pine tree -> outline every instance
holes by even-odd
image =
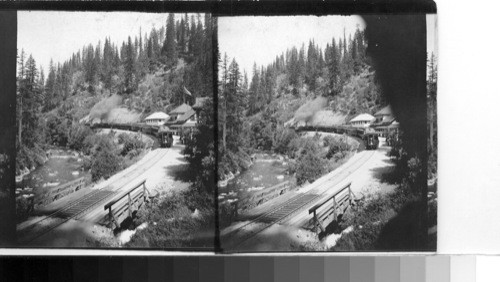
[[[176,35],[174,18],[174,14],[170,13],[168,17],[167,24],[165,41],[162,48],[162,52],[161,53],[164,58],[164,62],[169,66],[171,66],[175,64],[177,60],[176,39]]]
[[[330,55],[329,54],[330,59],[328,63],[329,77],[329,85],[331,93],[334,96],[339,94],[341,89],[341,82],[340,65],[339,67],[340,61],[340,50],[337,48],[335,38],[332,39],[332,44],[329,51]]]
[[[315,91],[316,89],[316,80],[318,76],[319,72],[318,68],[319,58],[318,50],[316,48],[314,41],[310,40],[309,43],[307,54],[306,73],[306,83],[311,91]]]
[[[18,71],[17,84],[18,88],[17,95],[17,104],[16,102],[17,108],[16,112],[17,114],[17,122],[18,130],[17,134],[18,140],[18,144],[21,145],[22,143],[22,137],[23,115],[23,97],[25,94],[25,53],[22,48],[21,54],[18,59]]]
[[[226,150],[227,124],[227,110],[228,106],[227,101],[227,96],[228,96],[226,91],[228,82],[228,59],[227,54],[224,54],[224,58],[222,62],[222,69],[221,67],[222,72],[221,89],[219,99],[220,103],[219,108],[219,116],[220,114],[219,120],[221,121],[222,125],[219,130],[219,134],[222,138],[221,147],[223,152],[227,151]]]
[[[105,39],[103,54],[102,73],[102,78],[104,85],[104,87],[108,89],[111,94],[112,79],[115,67],[114,66],[114,62],[113,64],[114,58],[113,49],[109,38]]]
[[[433,150],[437,141],[435,138],[435,127],[437,126],[436,119],[436,109],[437,87],[437,71],[436,58],[434,54],[435,53],[431,53],[430,58],[428,58],[428,66],[427,89],[427,99],[429,104],[428,109],[429,138],[429,149]]]
[[[249,93],[249,114],[253,114],[260,108],[257,106],[258,96],[258,91],[260,87],[260,82],[259,71],[258,71],[256,63],[254,62],[252,79],[250,84]]]
[[[125,79],[125,89],[126,93],[131,93],[135,88],[135,71],[136,73],[135,64],[135,56],[134,47],[130,35],[128,38],[128,43],[125,48],[125,56],[124,67],[125,75],[124,73]]]
[[[227,133],[225,137],[227,149],[233,152],[237,152],[240,147],[242,134],[241,134],[243,122],[244,102],[240,85],[241,81],[241,74],[237,63],[233,58],[228,70],[228,82],[226,88],[226,99],[227,103],[226,110],[226,129]]]
[[[18,106],[18,114],[19,118],[18,123],[18,141],[20,146],[26,145],[24,146],[33,147],[39,140],[39,132],[40,130],[38,118],[40,114],[42,106],[42,100],[39,81],[39,73],[34,59],[31,54],[26,61],[20,60],[20,65],[24,65],[24,70],[20,72],[21,76],[18,78],[21,82],[18,89],[19,101],[21,102]],[[25,58],[22,52],[21,58]]]
[[[45,111],[49,111],[53,109],[55,105],[55,100],[54,102],[55,96],[55,87],[56,71],[52,60],[51,59],[49,66],[49,75],[48,73],[47,81],[45,87],[45,94],[46,92],[45,99]]]

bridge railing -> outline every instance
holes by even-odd
[[[325,232],[326,227],[333,222],[338,220],[338,216],[344,214],[347,209],[353,204],[354,195],[350,187],[352,183],[349,183],[341,189],[331,196],[320,202],[309,209],[309,214],[314,214],[312,219],[315,227],[319,227],[320,231]]]
[[[286,181],[271,187],[266,188],[261,191],[255,192],[251,194],[251,196],[239,202],[235,202],[235,211],[250,209],[259,205],[269,200],[279,196],[289,191],[293,186],[290,181]]]
[[[121,196],[114,199],[109,202],[104,206],[104,210],[108,210],[108,218],[111,224],[118,228],[119,228],[122,222],[129,217],[132,218],[134,214],[147,200],[149,194],[149,190],[145,186],[146,180],[141,181],[141,182],[130,189],[124,192]]]
[[[63,197],[75,192],[79,190],[85,186],[85,177],[82,177],[58,186],[54,188],[49,189],[44,193],[37,195],[35,201],[37,206],[43,206],[53,202]]]

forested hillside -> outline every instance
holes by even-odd
[[[293,155],[298,148],[293,140],[297,138],[296,133],[284,124],[296,123],[300,119],[305,122],[311,121],[316,113],[321,112],[321,122],[342,123],[352,116],[362,113],[374,113],[382,107],[386,105],[375,81],[375,75],[369,58],[366,54],[367,43],[363,31],[358,29],[353,35],[334,38],[322,49],[312,40],[299,46],[292,46],[281,54],[277,54],[275,60],[267,66],[254,65],[250,79],[246,71],[242,73],[236,60],[219,56],[219,157],[219,178],[223,179],[225,174],[249,166],[248,155],[255,150],[266,150]]]
[[[167,111],[180,104],[186,99],[212,95],[212,44],[213,20],[210,15],[179,15],[169,14],[163,26],[129,36],[127,40],[119,44],[113,41],[111,36],[85,46],[75,52],[65,62],[51,63],[47,71],[37,65],[35,58],[21,50],[18,56],[17,95],[17,166],[16,170],[29,169],[43,162],[45,158],[44,150],[48,145],[65,146],[80,149],[88,132],[83,123],[89,121],[97,122],[115,117],[113,121],[138,121],[146,115],[158,110]]]

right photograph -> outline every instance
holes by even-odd
[[[223,252],[387,252],[436,251],[437,225],[437,61],[436,14],[407,15],[285,16],[218,17],[218,197],[220,242]]]

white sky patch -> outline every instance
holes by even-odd
[[[426,16],[427,38],[427,51],[429,54],[434,53],[437,58],[438,52],[438,46],[437,48],[438,40],[437,19],[437,15],[435,14],[427,14]]]
[[[23,48],[27,55],[32,54],[38,65],[42,65],[47,76],[50,59],[52,58],[55,64],[64,62],[84,46],[90,44],[96,46],[100,39],[102,49],[106,37],[110,37],[112,42],[120,47],[122,42],[127,40],[129,35],[133,41],[135,36],[139,36],[139,31],[142,26],[142,35],[150,32],[153,27],[158,29],[166,24],[168,13],[111,12],[73,12],[19,11],[18,16],[18,38],[17,44],[19,54]],[[176,14],[176,20],[181,18],[184,14]]]
[[[286,51],[286,49],[295,46],[299,48],[304,43],[307,50],[309,40],[314,39],[315,43],[324,50],[327,43],[331,43],[333,36],[337,39],[343,36],[345,27],[346,38],[348,39],[350,34],[354,35],[357,27],[361,30],[365,30],[365,24],[361,17],[357,16],[279,16],[267,17],[262,16],[258,17],[220,17],[218,20],[218,33],[219,51],[222,59],[225,52],[230,59],[235,58],[241,69],[246,70],[250,80],[254,61],[259,67],[273,62],[276,56]]]

